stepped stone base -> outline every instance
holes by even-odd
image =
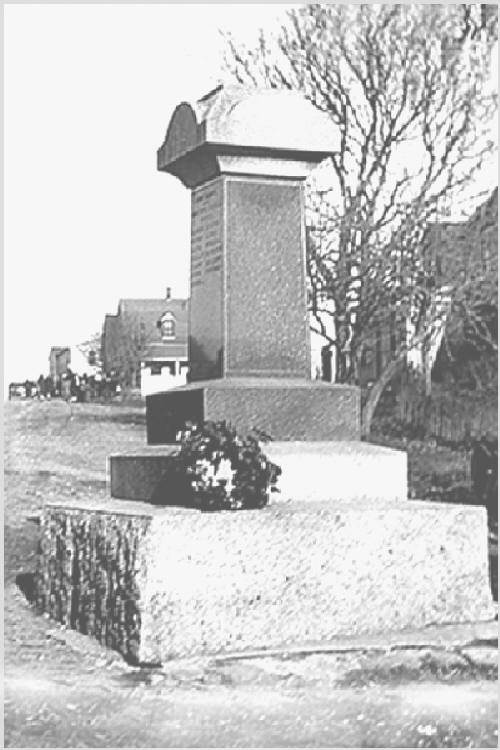
[[[244,434],[254,428],[264,431],[277,441],[305,441],[360,440],[360,392],[358,387],[297,379],[271,378],[228,378],[193,383],[161,393],[153,394],[146,398],[147,443],[152,444],[166,444],[175,443],[177,433],[187,421],[200,422],[207,420],[216,421],[225,420]]]
[[[161,663],[172,657],[248,649],[281,647],[300,642],[319,641],[342,635],[361,635],[433,624],[490,620],[495,616],[488,580],[486,514],[483,508],[416,502],[368,502],[357,504],[335,502],[279,503],[257,511],[206,513],[184,508],[157,508],[140,503],[111,500],[106,504],[46,504],[41,521],[41,549],[37,578],[37,607],[66,625],[93,636],[140,663]]]
[[[279,492],[272,498],[276,501],[287,501],[291,500],[312,501],[325,500],[360,501],[366,499],[407,501],[407,453],[362,442],[272,442],[263,445],[264,453],[283,470],[278,483]],[[177,446],[149,446],[131,453],[109,456],[111,497],[148,502],[152,500],[164,503],[175,502],[175,498],[170,497],[167,476],[172,457],[178,450]]]

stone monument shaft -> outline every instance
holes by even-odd
[[[195,105],[181,104],[174,113],[165,141],[158,154],[158,168],[177,176],[192,192],[190,343],[190,381],[229,377],[287,377],[310,378],[310,345],[306,303],[303,183],[311,169],[335,150],[337,140],[331,123],[300,96],[291,92],[271,90],[250,92],[240,88],[219,87]]]
[[[249,177],[224,174],[193,189],[192,194],[191,296],[190,311],[190,375],[192,381],[229,377],[310,377],[310,350],[305,291],[305,269],[302,186],[300,181],[254,176]]]
[[[156,443],[174,442],[177,429],[187,420],[224,419],[243,430],[254,427],[268,431],[275,439],[300,440],[356,439],[359,435],[359,390],[345,386],[333,386],[311,380],[310,341],[306,296],[304,182],[314,167],[338,149],[338,137],[331,120],[296,92],[219,87],[194,104],[182,103],[174,111],[164,142],[158,152],[158,170],[175,175],[192,193],[190,332],[189,336],[190,383],[185,387],[147,397],[148,442]]]

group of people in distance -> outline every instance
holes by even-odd
[[[61,398],[69,401],[86,402],[103,399],[108,400],[120,394],[119,378],[114,374],[109,375],[103,374],[88,375],[85,373],[80,376],[67,367],[67,371],[55,377],[40,375],[37,381],[32,381],[28,379],[23,383],[11,383],[9,387],[9,398],[17,397],[26,398],[36,398],[40,400],[48,400],[52,398]]]

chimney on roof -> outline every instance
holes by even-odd
[[[171,298],[171,287],[167,287],[166,290],[166,298],[167,300]]]

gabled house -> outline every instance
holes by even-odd
[[[168,287],[164,299],[123,299],[119,301],[117,313],[113,315],[106,315],[102,332],[101,347],[104,373],[109,376],[117,375],[123,387],[135,389],[140,388],[142,397],[186,383],[188,370],[188,318],[189,302],[185,299],[173,298]]]

